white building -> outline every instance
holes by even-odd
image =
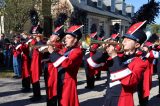
[[[106,36],[110,36],[114,24],[118,23],[120,25],[120,29],[119,30],[120,34],[124,34],[130,25],[131,21],[131,17],[133,17],[134,13],[134,8],[131,4],[127,4],[123,1],[125,0],[56,0],[59,1],[56,6],[54,2],[51,6],[51,13],[53,16],[57,13],[54,11],[58,10],[55,8],[58,8],[62,10],[64,12],[69,10],[69,13],[73,12],[74,10],[78,8],[80,10],[84,11],[86,14],[86,18],[84,24],[83,30],[83,34],[88,34],[90,33],[90,29],[92,24],[96,24],[98,28],[97,28],[99,33],[100,28],[103,28]],[[64,6],[58,6],[61,5],[64,4]]]
[[[120,30],[118,31],[122,34],[125,33],[125,32],[130,25],[131,19],[134,13],[134,7],[131,5],[126,4],[123,0],[58,0],[61,2],[65,2],[69,3],[71,10],[74,11],[74,8],[77,8],[81,9],[87,13],[87,15],[84,29],[83,30],[84,34],[90,33],[90,28],[92,24],[96,24],[98,27],[97,29],[99,30],[101,26],[103,28],[106,34],[106,36],[110,36],[110,34],[114,24],[117,23],[120,25]]]

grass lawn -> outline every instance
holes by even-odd
[[[0,78],[12,78],[14,75],[13,70],[4,69],[0,69]]]

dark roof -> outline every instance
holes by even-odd
[[[85,5],[81,3],[77,0],[70,0],[71,4],[74,6],[79,8],[88,12],[99,14],[101,15],[113,17],[119,19],[128,20],[126,21],[131,21],[131,19],[126,15],[127,16],[119,15],[121,14],[111,12],[97,8],[93,5],[94,6],[89,5]]]

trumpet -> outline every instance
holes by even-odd
[[[35,45],[31,47],[31,51],[33,49],[38,49],[38,51],[43,52],[48,52],[48,47],[51,45],[46,44],[44,45]]]
[[[82,45],[84,41],[88,47],[92,44],[97,44],[101,45],[104,44],[113,45],[115,48],[115,50],[117,45],[118,46],[120,47],[120,50],[116,50],[118,52],[123,52],[124,50],[124,45],[121,43],[108,41],[104,41],[94,40],[92,39],[88,36],[86,36],[84,40],[83,42],[82,40]],[[99,47],[102,48],[102,46]]]
[[[36,48],[41,52],[48,52],[49,45],[50,46],[52,46],[54,50],[54,51],[58,51],[61,50],[63,45],[59,44],[61,45],[57,44],[58,45],[54,44],[47,44],[43,45],[36,45],[31,48]]]

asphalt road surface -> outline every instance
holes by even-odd
[[[32,96],[32,92],[28,93],[21,93],[21,79],[5,78],[0,78],[0,106],[46,106],[46,95],[45,91],[44,80],[42,76],[40,82],[41,88],[42,100],[38,102],[34,103],[30,102],[29,98]],[[84,70],[80,70],[78,74],[78,85],[77,87],[79,96],[80,106],[102,106],[104,101],[105,96],[106,84],[106,72],[102,72],[102,75],[101,80],[97,81],[96,80],[96,85],[94,89],[91,90],[85,89],[86,83],[85,73]],[[152,80],[153,78],[151,93],[149,101],[149,106],[160,106],[160,98],[159,98],[155,96],[158,94],[158,82],[157,75],[153,75]],[[139,105],[138,101],[137,92],[136,94],[135,92],[134,97],[135,106]]]

